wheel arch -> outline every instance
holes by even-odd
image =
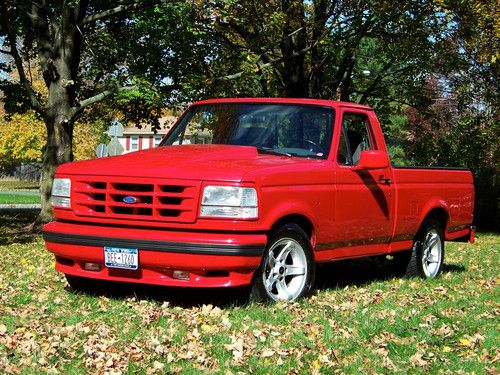
[[[299,226],[306,234],[311,241],[312,241],[315,235],[314,225],[310,219],[304,215],[298,214],[288,214],[275,221],[270,230],[269,233],[271,233],[276,230],[283,226],[290,224],[295,224]]]
[[[448,212],[446,208],[442,206],[432,208],[424,215],[419,224],[419,231],[422,227],[422,226],[427,219],[434,219],[440,224],[443,231],[443,235],[446,231],[448,224],[449,220],[449,216]]]

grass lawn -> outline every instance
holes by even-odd
[[[6,373],[65,373],[74,374],[97,373],[181,373],[196,374],[200,372],[229,373],[306,373],[465,373],[498,373],[500,352],[499,319],[500,312],[499,273],[500,234],[479,233],[475,245],[446,243],[446,268],[441,278],[430,280],[389,278],[385,270],[368,261],[344,262],[327,266],[319,271],[317,290],[313,297],[299,303],[262,305],[241,303],[242,290],[197,290],[124,286],[90,294],[75,293],[66,284],[64,276],[55,272],[53,256],[45,250],[41,237],[14,237],[12,220],[4,220],[3,225],[11,229],[0,231],[0,368]]]
[[[1,193],[0,191],[0,204],[39,204],[40,202],[40,196],[38,195],[22,195],[6,193]]]

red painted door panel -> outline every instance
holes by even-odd
[[[385,150],[385,145],[378,144],[374,136],[378,130],[378,123],[370,122],[369,116],[362,111],[350,110],[342,113],[342,120],[337,157],[337,164],[335,176],[335,207],[336,247],[361,246],[367,246],[363,248],[355,248],[359,254],[369,254],[374,248],[370,245],[381,245],[388,244],[393,230],[393,213],[394,199],[391,167],[371,170],[355,170],[361,151],[368,150]],[[380,251],[380,246],[378,246],[376,251]]]

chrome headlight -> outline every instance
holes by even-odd
[[[70,198],[71,196],[71,180],[67,178],[54,178],[52,188],[51,195],[51,202],[52,206],[68,208],[72,207],[71,206]]]
[[[258,217],[258,209],[257,194],[255,188],[244,187],[222,186],[206,186],[203,191],[200,213],[200,217],[218,217],[240,219],[253,219]]]

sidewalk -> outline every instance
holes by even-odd
[[[36,211],[41,209],[41,204],[0,204],[0,214],[3,212],[7,212],[26,211]]]

